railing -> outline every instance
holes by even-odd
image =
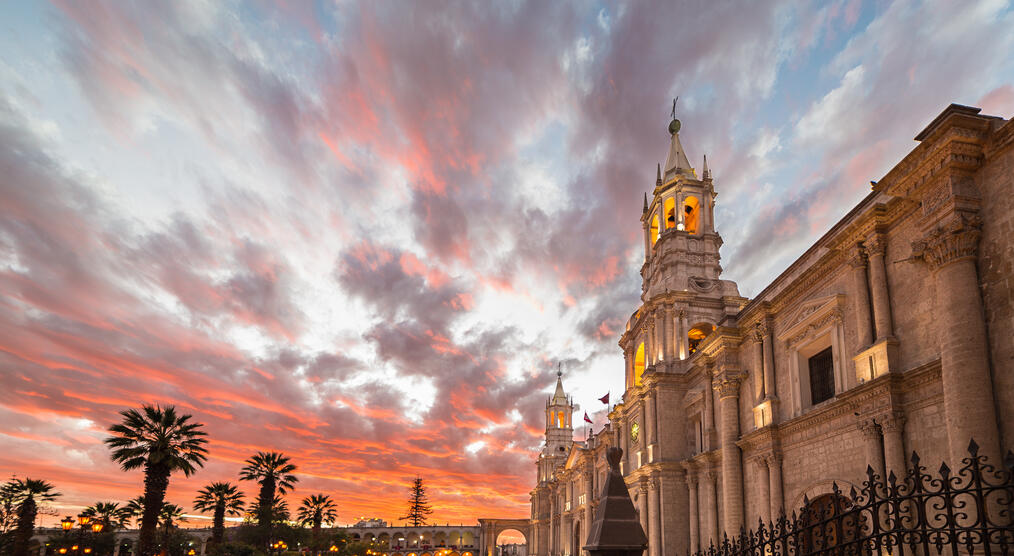
[[[911,458],[912,466],[900,480],[892,472],[885,481],[869,467],[861,490],[857,492],[854,486],[846,496],[835,483],[831,492],[811,500],[804,497],[803,508],[789,516],[782,515],[772,524],[760,523],[756,530],[742,532],[734,538],[725,537],[718,547],[713,545],[695,556],[800,556],[804,555],[853,556],[900,556],[967,555],[1004,556],[1014,553],[1014,453],[1008,452],[1002,466],[995,466],[978,453],[978,447],[973,439],[968,448],[969,457],[963,459],[961,468],[955,472],[944,462],[935,475],[929,475],[915,452]]]

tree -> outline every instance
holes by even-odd
[[[273,509],[276,494],[285,494],[299,479],[291,474],[296,470],[296,466],[290,463],[290,459],[282,454],[275,452],[260,452],[248,459],[240,474],[240,479],[257,482],[260,486],[260,490],[256,510],[258,533],[258,542],[262,547],[267,545],[270,539],[271,525],[274,520]]]
[[[5,489],[9,488],[17,508],[17,517],[16,524],[13,534],[11,555],[16,556],[30,556],[30,544],[34,529],[34,525],[38,510],[38,501],[51,501],[61,495],[53,491],[54,486],[44,480],[27,479],[13,479]]]
[[[192,415],[178,415],[173,406],[144,405],[140,411],[133,409],[121,411],[122,422],[113,425],[108,429],[113,434],[104,441],[112,450],[111,458],[126,471],[144,468],[144,497],[138,546],[139,556],[151,556],[155,554],[157,527],[171,473],[181,471],[188,477],[207,461],[206,436],[202,424],[191,422]]]
[[[144,511],[144,496],[138,496],[127,502],[123,509],[125,523],[128,523],[132,520],[136,520],[136,525],[140,526],[141,519]]]
[[[398,518],[401,520],[407,520],[413,527],[417,527],[426,525],[426,516],[432,513],[425,491],[422,478],[417,477],[410,488],[411,492],[409,502],[408,515]]]
[[[91,506],[86,507],[82,514],[92,518],[102,523],[105,529],[112,530],[125,527],[128,520],[131,519],[131,512],[124,507],[120,507],[118,503],[114,502],[102,502],[100,501]]]
[[[10,551],[9,546],[12,541],[13,532],[16,527],[18,514],[16,486],[14,477],[12,479],[0,486],[0,554],[6,554]]]
[[[166,502],[163,505],[158,515],[159,519],[163,526],[165,533],[165,539],[169,538],[173,528],[177,521],[187,521],[183,516],[183,508],[175,504]]]
[[[321,527],[324,522],[331,524],[337,519],[337,506],[333,499],[329,496],[324,494],[316,494],[304,498],[298,510],[297,514],[298,520],[302,526],[310,525],[312,528],[312,541],[315,546],[319,543]]]
[[[239,515],[244,509],[243,494],[238,491],[238,487],[227,482],[214,482],[199,491],[194,503],[194,508],[199,511],[209,511],[213,512],[212,537],[212,544],[220,544],[224,538],[224,520],[226,515]]]
[[[271,513],[272,517],[272,523],[277,524],[287,523],[290,519],[290,514],[288,505],[286,500],[281,497],[276,495],[273,500]]]

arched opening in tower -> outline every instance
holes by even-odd
[[[692,234],[698,233],[699,215],[699,200],[693,196],[688,196],[685,200],[683,210],[684,214],[683,218],[685,231]]]

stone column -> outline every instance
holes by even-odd
[[[114,537],[114,547],[112,556],[119,556],[120,551],[120,547],[122,540],[119,538]]]
[[[755,386],[754,399],[755,403],[762,401],[765,396],[765,378],[764,367],[765,355],[764,351],[762,327],[759,324],[750,336],[755,340],[756,344],[754,363],[754,381]]]
[[[770,324],[765,321],[761,323],[761,330],[763,344],[764,366],[763,370],[764,378],[765,397],[769,399],[777,398],[777,387],[775,379],[775,370],[772,331]],[[772,422],[775,421],[774,411],[772,411]]]
[[[680,359],[685,359],[689,356],[688,351],[688,342],[687,337],[688,333],[686,312],[681,310],[679,313],[679,336],[678,338],[680,354]]]
[[[551,489],[549,491],[550,501],[549,532],[548,552],[550,556],[555,555],[556,533],[555,516],[556,512],[557,498],[556,493]]]
[[[711,545],[717,545],[720,537],[718,529],[718,510],[716,486],[717,475],[714,471],[710,470],[704,474],[703,483],[704,481],[705,498],[707,502],[707,536],[702,535],[701,543]]]
[[[647,399],[648,407],[649,410],[646,424],[649,425],[649,431],[648,444],[657,446],[657,437],[658,439],[657,428],[658,421],[657,416],[657,388],[652,388]],[[655,447],[653,450],[653,454],[657,459],[657,454],[654,454]]]
[[[853,299],[853,307],[856,317],[856,327],[859,346],[859,350],[872,344],[871,320],[869,294],[867,280],[867,261],[861,242],[854,245],[849,254],[849,264],[852,269],[853,288],[855,292]]]
[[[649,556],[662,556],[662,550],[660,522],[660,510],[659,481],[656,477],[649,480],[648,489],[648,535],[649,541],[648,552]]]
[[[880,423],[883,434],[884,450],[884,456],[887,474],[894,473],[899,483],[904,480],[907,470],[907,462],[903,445],[903,434],[904,416],[900,414],[885,416]]]
[[[669,339],[671,335],[666,316],[667,311],[663,306],[656,310],[657,328],[659,336],[659,342],[658,351],[660,355],[658,360],[667,361],[671,359],[669,354],[670,350]]]
[[[204,537],[201,541],[201,543],[200,556],[205,556],[206,552],[207,545],[208,539]]]
[[[728,377],[715,381],[715,388],[720,397],[721,411],[721,435],[724,529],[730,536],[737,535],[744,524],[743,509],[743,474],[740,449],[736,443],[739,437],[738,394],[739,396],[740,377]]]
[[[645,362],[646,367],[654,364],[656,359],[656,337],[655,320],[652,315],[650,315],[646,327],[647,329],[648,345],[646,345]]]
[[[886,239],[880,234],[875,234],[864,243],[869,257],[870,273],[870,284],[873,302],[874,318],[877,340],[893,337],[893,328],[886,272],[884,261],[886,249]]]
[[[629,386],[633,384],[633,357],[630,349],[628,348],[624,350],[625,375],[626,379],[625,385]]]
[[[756,460],[758,471],[758,481],[760,488],[760,517],[767,524],[772,524],[773,518],[771,511],[772,504],[771,497],[771,486],[770,471],[768,466],[767,459],[763,457]]]
[[[767,460],[769,473],[770,489],[771,514],[773,520],[777,519],[784,513],[781,462],[781,455],[777,453],[773,453]]]
[[[689,507],[689,527],[690,553],[693,554],[700,550],[700,520],[698,498],[698,482],[696,476],[692,476],[688,471]]]
[[[637,483],[638,495],[637,503],[638,507],[638,517],[642,528],[646,534],[650,535],[648,515],[648,480],[642,477]]]
[[[714,407],[714,393],[711,387],[711,371],[709,367],[705,371],[707,375],[706,379],[708,382],[705,390],[703,394],[704,402],[704,445],[702,451],[707,452],[715,448],[712,445],[712,439],[715,430]]]
[[[585,480],[585,494],[584,517],[579,540],[580,546],[585,546],[593,518],[592,506],[593,496],[593,489],[594,471],[588,471],[584,474]],[[581,554],[585,553],[582,549]]]
[[[913,252],[929,264],[935,280],[938,343],[941,350],[942,383],[949,449],[949,462],[955,469],[963,457],[967,457],[969,442],[973,438],[980,447],[979,452],[995,465],[1000,465],[1001,459],[996,411],[992,388],[986,328],[976,266],[977,251],[981,224],[976,215],[955,214],[947,224],[932,231],[921,241],[913,245]]]
[[[884,458],[882,441],[880,427],[872,418],[859,423],[858,427],[863,436],[867,463],[883,481],[885,477]]]

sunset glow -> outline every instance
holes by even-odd
[[[644,244],[640,218],[668,145],[669,104],[678,94],[683,146],[697,168],[706,153],[719,197],[714,219],[723,237],[723,275],[753,297],[870,190],[870,186],[915,145],[911,136],[952,101],[980,107],[988,114],[1014,115],[1014,12],[1006,1],[925,5],[908,1],[696,6],[645,3],[479,2],[436,13],[428,2],[56,2],[3,4],[0,129],[0,474],[48,480],[61,494],[41,521],[49,526],[99,500],[127,501],[141,493],[141,471],[121,472],[102,442],[119,411],[145,403],[171,404],[207,426],[210,460],[194,476],[173,475],[167,498],[191,514],[195,492],[208,482],[235,481],[244,460],[259,450],[283,451],[299,467],[289,506],[312,493],[329,493],[337,501],[340,524],[366,516],[396,522],[404,513],[411,480],[424,478],[434,510],[432,522],[474,524],[479,517],[525,518],[558,364],[579,418],[586,411],[597,430],[606,422],[603,394],[619,399],[626,377],[617,339],[638,301]],[[642,345],[633,368],[638,383],[645,364]],[[935,38],[917,46],[904,37],[926,34]],[[694,203],[684,225],[698,226]]]

